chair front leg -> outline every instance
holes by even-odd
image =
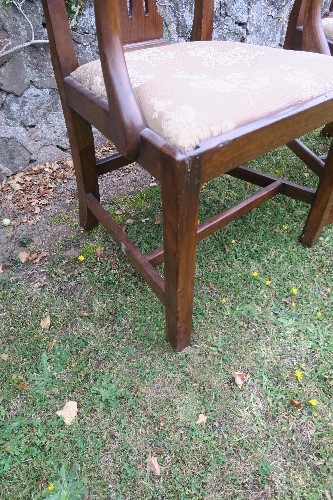
[[[330,222],[330,210],[332,209],[333,201],[333,143],[332,143],[326,159],[322,175],[319,182],[314,201],[312,205],[300,240],[302,244],[311,247],[317,242],[324,225]]]
[[[201,171],[199,158],[178,164],[165,166],[161,183],[164,239],[164,259],[165,293],[166,327],[167,338],[176,351],[180,351],[191,344],[195,264],[197,237],[198,214]]]
[[[66,123],[69,137],[75,172],[77,184],[79,203],[79,214],[80,224],[84,229],[89,230],[97,226],[99,221],[87,206],[86,199],[86,193],[92,193],[99,201],[99,190],[98,177],[96,169],[96,160],[93,133],[91,125],[72,109],[68,108],[68,113],[66,113]]]

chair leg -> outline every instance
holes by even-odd
[[[332,122],[324,126],[322,130],[321,129],[321,134],[325,137],[333,137],[333,124]]]
[[[97,226],[99,221],[88,208],[86,202],[86,193],[92,193],[99,201],[99,193],[98,176],[96,170],[96,160],[93,133],[91,125],[72,109],[68,109],[66,116],[66,123],[69,137],[75,172],[78,192],[79,204],[79,214],[80,224],[84,229],[89,230]]]
[[[330,213],[333,203],[333,144],[332,144],[328,153],[323,172],[321,177],[319,183],[313,204],[312,205],[300,240],[303,245],[311,247],[317,242],[324,225],[330,222]]]
[[[200,187],[201,168],[199,161],[195,160],[190,162],[173,165],[166,165],[161,183],[164,239],[164,259],[165,293],[166,327],[167,338],[176,351],[180,351],[191,344],[193,301],[193,294],[197,237],[198,211]]]

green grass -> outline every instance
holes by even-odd
[[[53,244],[48,262],[18,264],[0,276],[0,353],[8,354],[8,361],[1,360],[0,499],[83,498],[87,489],[90,499],[328,499],[333,497],[332,459],[333,319],[333,227],[326,227],[316,247],[307,250],[297,242],[308,211],[305,204],[278,197],[199,244],[196,279],[193,347],[175,355],[165,340],[163,308],[101,227],[86,235],[72,223],[72,215],[60,214],[53,223],[69,223],[70,234]],[[127,225],[127,231],[145,251],[159,244],[162,226],[154,223],[160,212],[159,188],[151,187],[133,197],[116,200],[112,208],[119,221]],[[252,191],[252,187],[230,178],[211,181],[202,192],[201,221]],[[283,175],[288,171],[296,181],[316,182],[285,149],[255,162],[260,168]],[[79,411],[72,426],[66,426],[56,412],[69,400],[77,400]],[[148,471],[146,461],[150,454],[156,456],[161,467],[160,478]],[[241,390],[234,384],[233,371],[242,371],[250,377]],[[317,149],[325,151],[327,142],[315,135],[307,138]],[[51,329],[43,331],[39,322],[50,313]],[[65,252],[73,248],[86,259],[82,263]],[[196,425],[200,412],[208,416],[206,424]],[[290,400],[301,400],[303,407],[300,411],[290,404]],[[94,256],[98,247],[106,247],[99,260]],[[303,371],[302,382],[296,381],[296,369]],[[318,400],[318,407],[307,402],[312,399]],[[54,491],[46,490],[53,483]]]

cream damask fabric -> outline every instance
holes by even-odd
[[[148,127],[183,152],[189,152],[207,139],[232,130],[241,125],[283,110],[290,106],[300,104],[333,90],[333,57],[303,52],[288,51],[233,42],[216,41],[183,43],[125,53],[130,77],[136,97]],[[100,62],[94,61],[80,67],[70,75],[97,94],[106,98],[106,92]]]
[[[333,40],[333,18],[331,17],[327,18],[322,19],[322,23],[324,32],[327,39],[328,38],[329,40]]]

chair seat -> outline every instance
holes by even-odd
[[[327,39],[332,40],[333,40],[333,18],[331,17],[326,18],[322,19],[322,23],[324,32]]]
[[[304,103],[333,89],[333,58],[324,55],[275,49],[269,47],[250,45],[241,43],[216,41],[183,43],[138,50],[126,53],[126,61],[134,92],[148,127],[182,152],[189,152],[207,139],[232,130],[242,125]],[[70,74],[73,78],[100,96],[107,98],[100,62],[97,60],[81,66]]]

